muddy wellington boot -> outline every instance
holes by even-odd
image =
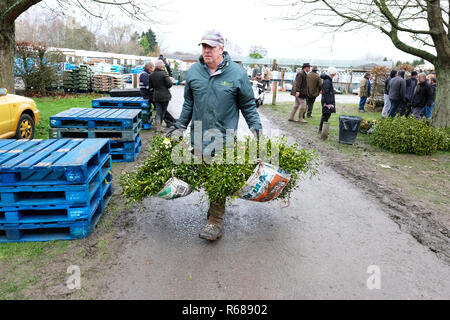
[[[294,120],[294,118],[295,114],[297,110],[295,107],[291,110],[290,117],[289,115],[288,121],[297,122],[298,122],[298,120]]]
[[[158,120],[156,120],[156,131],[159,132],[163,132],[161,122]]]
[[[218,204],[211,203],[209,208],[207,218],[208,216],[208,221],[206,225],[203,230],[199,233],[199,237],[207,240],[214,241],[221,238],[222,234],[221,230],[224,212],[225,212],[225,204],[221,205],[216,205]]]
[[[307,122],[304,118],[304,114],[306,113],[307,109],[305,108],[301,108],[299,112],[299,122],[303,123],[307,123]]]
[[[321,133],[321,138],[322,140],[326,140],[328,138],[329,130],[329,122],[324,122],[323,125]]]

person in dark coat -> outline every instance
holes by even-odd
[[[401,107],[400,114],[401,116],[405,115],[407,118],[411,113],[411,102],[413,94],[418,82],[417,77],[417,72],[413,71],[410,78],[406,79],[406,86],[405,99]]]
[[[432,115],[433,108],[434,108],[436,92],[436,78],[432,77],[431,76],[430,82],[432,93],[432,101],[431,107],[425,106],[422,111],[427,120],[431,119]]]
[[[433,94],[432,90],[431,85],[427,82],[425,73],[420,73],[418,78],[419,82],[413,94],[411,102],[412,112],[417,119],[421,119],[421,112],[424,107],[431,107],[433,100]]]
[[[330,67],[328,70],[328,74],[323,74],[320,76],[322,80],[322,95],[321,99],[322,109],[322,115],[319,128],[319,133],[321,134],[321,138],[325,140],[328,137],[329,125],[328,121],[332,113],[336,113],[335,96],[333,84],[333,78],[337,72],[336,68]]]
[[[152,117],[152,113],[153,93],[154,89],[150,86],[150,76],[153,71],[155,66],[153,62],[147,62],[144,66],[144,70],[139,76],[139,85],[141,97],[148,100],[149,108],[149,121]],[[164,121],[168,127],[174,126],[176,119],[167,111],[164,118]]]
[[[169,89],[173,84],[167,72],[164,70],[165,66],[163,60],[158,60],[155,64],[155,71],[151,74],[150,78],[150,82],[151,86],[154,90],[153,97],[153,102],[156,108],[156,131],[162,132],[161,123],[165,116],[169,102],[171,99],[171,94]]]
[[[365,112],[364,106],[365,106],[367,100],[371,93],[371,85],[370,78],[371,74],[367,72],[364,76],[360,83],[359,98],[360,96],[359,111],[360,112]]]
[[[141,97],[145,99],[149,100],[149,106],[151,106],[151,104],[153,96],[153,90],[150,89],[150,76],[154,69],[154,65],[153,62],[147,62],[144,66],[143,72],[139,75],[139,85]]]
[[[154,63],[152,62],[147,62],[144,66],[143,72],[139,75],[139,83],[140,93],[142,98],[148,100],[149,110],[149,114],[148,118],[149,124],[152,117],[152,110],[153,88],[150,88],[150,76],[151,74],[154,70]]]
[[[307,76],[307,87],[308,91],[307,106],[307,117],[310,118],[312,117],[312,113],[314,104],[317,97],[319,96],[321,88],[321,80],[319,74],[317,73],[318,69],[318,67],[317,66],[313,66],[312,71]]]
[[[389,113],[389,116],[393,118],[395,117],[398,108],[401,107],[401,104],[404,100],[406,92],[406,82],[404,78],[405,71],[399,70],[395,78],[391,79],[388,85],[388,89],[391,106]]]
[[[383,109],[381,114],[384,119],[390,111],[391,104],[390,103],[388,87],[390,80],[394,78],[397,74],[397,70],[393,70],[390,72],[390,76],[386,79],[385,83],[384,96],[384,104]]]
[[[294,86],[291,91],[291,95],[293,95],[295,99],[294,106],[287,121],[298,121],[294,119],[296,112],[300,107],[299,118],[298,122],[307,123],[303,116],[307,111],[307,99],[308,95],[307,78],[307,74],[310,70],[310,63],[304,63],[301,71],[296,74],[296,77],[294,82]]]

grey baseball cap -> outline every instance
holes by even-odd
[[[199,44],[199,45],[204,44],[206,44],[212,47],[215,47],[220,45],[224,45],[224,39],[222,35],[219,31],[213,29],[211,30],[206,31],[202,38],[200,43]]]

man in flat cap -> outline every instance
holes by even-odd
[[[253,134],[257,135],[262,128],[260,118],[257,111],[252,87],[245,70],[238,64],[232,61],[229,55],[224,49],[224,39],[220,32],[213,30],[209,30],[203,36],[199,45],[202,45],[202,54],[197,62],[187,72],[184,94],[184,102],[181,114],[175,125],[177,129],[185,130],[191,122],[191,146],[196,150],[201,150],[205,160],[215,154],[208,154],[210,141],[206,137],[205,132],[212,129],[219,130],[225,143],[227,136],[227,130],[235,133],[238,127],[239,111],[241,112]],[[214,241],[222,236],[221,230],[225,207],[225,203],[210,203],[208,214],[208,221],[205,227],[199,234],[200,238]],[[193,137],[199,134],[200,129],[203,138],[200,143]],[[201,129],[198,128],[197,122],[201,122]],[[216,155],[218,150],[215,150]]]
[[[308,93],[307,78],[307,74],[310,70],[310,63],[304,63],[301,71],[297,73],[291,93],[295,98],[294,106],[291,112],[288,120],[293,121],[305,123],[307,122],[303,117],[307,110],[307,101]],[[300,106],[299,116],[299,120],[294,120],[294,117]]]

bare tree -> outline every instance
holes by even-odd
[[[41,2],[43,0],[0,0],[0,87],[6,87],[10,92],[14,92],[14,80],[13,71],[15,51],[15,20],[24,12],[31,7]],[[91,15],[96,17],[101,18],[104,11],[105,6],[115,6],[128,16],[137,19],[146,19],[146,21],[151,21],[149,11],[155,6],[144,0],[55,0],[62,11],[68,10],[74,6],[80,8]]]
[[[450,36],[449,31],[450,19],[449,0],[284,0],[280,0],[276,5],[287,6],[288,10],[285,19],[290,20],[295,23],[297,28],[322,27],[331,32],[348,32],[367,27],[377,30],[390,38],[395,47],[402,51],[424,59],[433,64],[437,73],[437,85],[436,100],[432,122],[433,126],[444,127],[449,127],[450,91]]]

